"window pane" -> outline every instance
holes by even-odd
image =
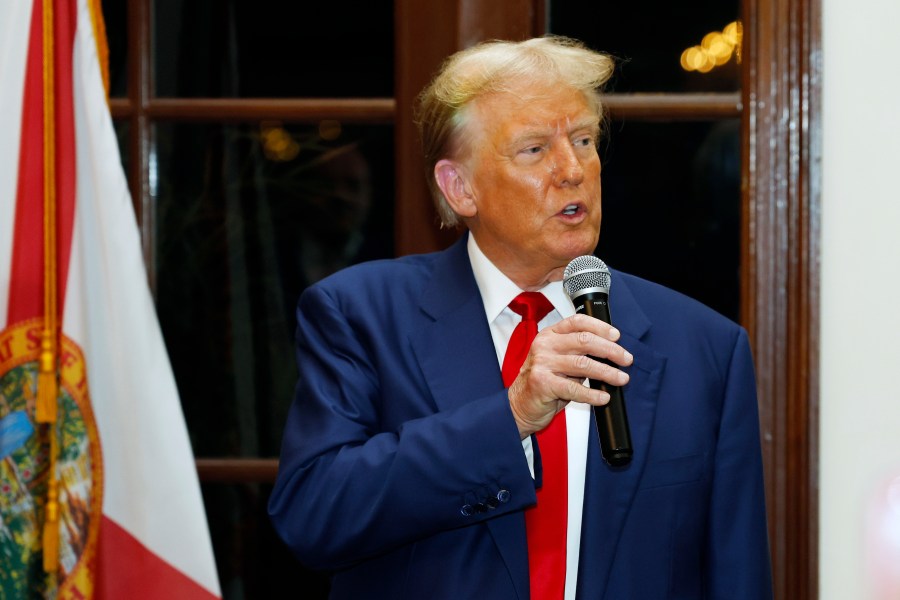
[[[254,125],[158,124],[155,130],[158,179],[156,258],[158,311],[197,456],[276,456],[296,380],[293,345],[295,300],[307,285],[336,270],[361,260],[392,256],[393,206],[392,127],[345,127],[333,121],[316,128],[263,123]]]
[[[701,301],[734,320],[739,318],[740,194],[740,134],[739,119],[711,122],[671,123],[612,123],[608,143],[603,141],[603,221],[597,254],[611,266],[674,288]]]
[[[279,0],[240,1],[236,0],[161,0],[154,3],[154,58],[156,95],[162,97],[389,97],[393,95],[393,2],[389,0],[342,2],[283,2]]]
[[[117,139],[123,169],[127,178],[130,160],[130,149],[128,144],[130,127],[128,120],[114,120],[113,124]]]
[[[329,583],[325,574],[309,570],[298,563],[274,531],[267,514],[266,505],[272,487],[255,484],[204,484],[202,490],[224,600],[262,599],[287,597],[314,600],[327,598]]]
[[[722,30],[740,16],[738,0],[694,0],[690,2],[598,2],[590,0],[557,0],[550,2],[549,30],[554,33],[578,38],[597,50],[609,53],[617,58],[617,72],[609,89],[618,93],[641,92],[685,92],[734,91],[740,88],[740,72],[735,55],[727,62],[705,73],[685,71],[681,66],[681,55],[685,50],[701,43],[706,34]],[[725,48],[717,45],[716,52]]]
[[[109,2],[101,2],[109,52],[110,92],[110,97],[123,97],[127,95],[127,2],[121,1]]]

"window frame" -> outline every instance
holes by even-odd
[[[821,0],[743,0],[744,45],[740,93],[682,94],[610,94],[606,100],[612,119],[660,121],[741,118],[742,158],[741,321],[750,334],[757,370],[768,506],[776,598],[805,599],[818,597],[818,479],[820,186],[821,138]],[[128,30],[127,96],[109,101],[114,119],[128,122],[129,183],[141,235],[148,280],[155,291],[155,203],[149,179],[154,121],[254,122],[265,118],[304,124],[332,117],[358,123],[395,125],[396,168],[395,247],[398,255],[445,248],[457,234],[439,228],[427,194],[417,136],[411,119],[414,98],[446,55],[482,39],[530,37],[546,31],[546,0],[434,0],[425,4],[414,0],[395,0],[395,96],[375,99],[164,99],[154,97],[151,54],[152,0],[127,0]],[[201,482],[273,482],[277,471],[277,458],[230,459],[198,457],[197,466]]]

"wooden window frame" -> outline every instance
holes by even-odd
[[[750,333],[757,369],[776,598],[807,600],[818,597],[818,516],[819,238],[821,138],[821,0],[742,0],[742,21],[744,25],[742,91],[734,94],[652,94],[610,95],[606,100],[613,119],[673,121],[740,117],[742,125],[742,186],[741,321]],[[395,248],[398,255],[444,248],[457,234],[439,229],[427,195],[419,147],[411,117],[413,99],[446,55],[479,40],[497,37],[524,38],[546,30],[546,0],[395,0],[395,97],[379,99],[160,99],[152,96],[151,0],[128,0],[128,96],[110,101],[114,118],[129,122],[129,183],[140,228],[148,279],[155,291],[155,199],[151,195],[149,172],[153,121],[251,122],[268,118],[301,123],[336,118],[358,123],[395,124],[396,160]],[[277,459],[197,459],[198,472],[203,482],[272,482],[277,471]]]

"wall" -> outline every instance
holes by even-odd
[[[900,598],[900,358],[900,212],[900,82],[898,62],[900,55],[900,3],[896,0],[823,0],[823,45],[824,51],[821,333],[820,500],[820,599]]]

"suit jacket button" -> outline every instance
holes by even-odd
[[[482,513],[487,512],[488,508],[487,508],[486,504],[479,502],[475,504],[474,503],[473,508],[476,513]]]
[[[466,504],[461,508],[460,513],[464,516],[471,516],[474,514],[475,510],[472,505]]]
[[[499,504],[499,500],[495,497],[487,497],[484,502],[488,509],[492,510],[496,509]]]
[[[496,498],[499,502],[504,503],[508,502],[510,498],[510,492],[504,489],[499,491],[496,495]]]

